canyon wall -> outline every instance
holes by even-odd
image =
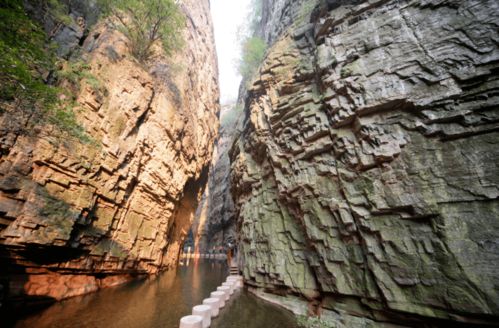
[[[279,8],[280,12],[264,12],[261,33],[270,44],[266,57],[246,96],[244,126],[231,150],[231,188],[237,211],[243,272],[246,282],[258,294],[300,313],[311,312],[340,327],[414,326],[471,325],[475,324],[494,325],[499,321],[499,92],[499,58],[498,39],[499,5],[496,1],[459,0],[281,1],[268,1],[263,11]]]
[[[195,221],[193,225],[195,252],[200,253],[219,251],[230,243],[234,246],[237,240],[236,231],[236,219],[234,211],[234,204],[231,196],[230,187],[230,161],[228,152],[233,142],[237,124],[242,112],[237,109],[235,104],[222,106],[221,112],[219,136],[217,140],[209,173],[208,185],[205,190],[196,212]]]
[[[133,277],[157,273],[175,266],[182,242],[189,228],[205,182],[218,129],[219,96],[217,67],[211,18],[208,0],[183,0],[180,6],[185,15],[184,46],[172,56],[165,56],[159,46],[150,65],[141,64],[130,55],[130,42],[108,20],[97,22],[93,8],[81,5],[94,2],[78,2],[71,9],[72,24],[55,29],[48,21],[44,29],[54,32],[53,38],[58,44],[58,54],[66,58],[77,53],[94,79],[82,79],[75,103],[78,120],[94,142],[84,144],[75,141],[25,135],[8,134],[1,137],[0,180],[0,293],[6,301],[33,299],[60,299],[89,292],[125,281]],[[1,124],[7,124],[13,118],[3,112]]]
[[[239,87],[239,93],[237,103],[222,106],[220,116],[221,124],[210,169],[208,185],[196,212],[193,229],[195,252],[226,251],[229,243],[233,246],[238,244],[239,239],[233,198],[231,193],[230,176],[231,169],[229,155],[229,151],[241,126],[241,106],[248,91],[247,87],[248,83],[243,79]],[[303,20],[305,15],[310,13],[302,9],[301,2],[282,0],[262,1],[258,0],[253,2],[247,21],[241,23],[241,28],[247,28],[257,37],[263,40],[268,44],[272,44],[286,28],[292,24],[297,19]],[[258,21],[258,24],[253,25],[253,20]],[[315,1],[310,7],[315,7]],[[241,40],[242,45],[245,40]]]

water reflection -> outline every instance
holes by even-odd
[[[156,279],[133,282],[125,286],[104,290],[97,293],[67,300],[53,305],[42,311],[20,320],[13,325],[17,328],[34,327],[72,328],[77,327],[90,328],[126,328],[149,327],[173,328],[178,327],[178,323],[181,317],[190,313],[193,306],[199,304],[224,281],[228,271],[225,261],[197,259],[191,261],[189,266],[179,266],[177,272],[166,272]],[[211,327],[216,328],[261,328],[286,327],[293,328],[297,327],[291,314],[255,298],[244,291],[240,291],[232,297],[230,302],[221,312],[219,317],[214,320]]]

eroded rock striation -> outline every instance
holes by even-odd
[[[128,40],[108,23],[101,22],[89,29],[85,25],[85,15],[79,16],[76,10],[71,17],[79,24],[61,30],[54,39],[60,42],[62,56],[67,55],[74,46],[82,45],[80,50],[99,86],[83,80],[76,100],[78,120],[97,143],[81,144],[69,140],[56,142],[52,139],[13,135],[2,136],[0,167],[0,271],[1,295],[9,300],[33,297],[60,299],[89,292],[125,281],[134,276],[152,274],[175,266],[182,241],[189,228],[195,208],[205,182],[218,127],[219,96],[216,58],[208,0],[183,0],[181,6],[186,16],[185,45],[173,58],[158,54],[150,67],[138,63],[130,54]],[[2,125],[10,119],[7,115],[2,115]]]
[[[448,320],[469,325],[476,323],[495,325],[499,315],[499,81],[499,57],[498,40],[499,4],[495,1],[456,0],[400,1],[322,1],[310,6],[311,1],[271,1],[267,8],[288,8],[283,14],[295,18],[281,27],[277,37],[268,29],[261,32],[272,44],[246,99],[244,128],[231,150],[232,170],[232,191],[236,205],[241,235],[240,244],[245,280],[261,294],[302,313],[306,307],[299,299],[308,301],[308,311],[317,312],[340,327],[387,326],[388,322],[404,325],[439,325]],[[261,15],[270,19],[279,15],[274,12]]]

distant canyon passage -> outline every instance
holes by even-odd
[[[330,0],[321,2],[284,0],[265,2],[260,35],[271,44],[259,74],[252,82],[245,99],[245,122],[230,154],[232,165],[231,188],[236,208],[245,280],[262,296],[280,303],[297,312],[309,311],[319,313],[338,327],[365,327],[386,326],[388,322],[421,326],[421,321],[441,325],[447,320],[466,323],[497,324],[499,313],[499,82],[499,54],[498,45],[499,3],[495,1],[454,0],[394,1],[348,1]]]

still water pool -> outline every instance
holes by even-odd
[[[224,261],[201,259],[197,261],[191,261],[189,266],[179,266],[176,272],[167,272],[154,279],[133,282],[124,286],[103,290],[96,293],[63,301],[53,305],[45,309],[15,321],[12,326],[18,328],[34,327],[39,328],[119,328],[173,328],[177,327],[181,317],[190,314],[192,307],[199,304],[224,281],[228,273],[228,268]],[[229,302],[221,311],[219,316],[212,321],[211,328],[298,328],[293,315],[287,311],[261,300],[242,289],[234,294]]]

